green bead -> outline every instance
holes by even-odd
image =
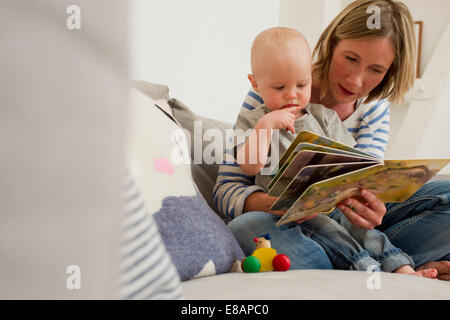
[[[242,266],[243,271],[247,273],[255,273],[260,271],[261,265],[260,260],[257,258],[253,256],[249,256],[243,261]]]

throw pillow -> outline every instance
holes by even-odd
[[[154,105],[154,100],[133,89],[132,96],[129,154],[130,171],[136,179],[136,183],[150,212],[158,225],[159,231],[166,247],[179,273],[182,280],[232,271],[244,257],[243,253],[236,240],[224,222],[206,204],[198,192],[193,182],[188,164],[190,159],[184,131],[164,113]]]
[[[223,146],[221,153],[222,157],[226,142],[226,129],[232,129],[232,124],[227,123],[220,121],[199,116],[194,113],[184,104],[180,101],[175,99],[170,99],[168,102],[172,109],[173,116],[183,128],[188,131],[191,139],[188,143],[191,161],[191,169],[193,178],[199,190],[211,208],[218,214],[219,214],[213,200],[212,192],[215,185],[220,163],[213,162],[209,164],[204,161],[196,164],[195,153],[202,154],[208,147],[212,143],[218,142],[219,146]],[[216,135],[222,138],[222,141],[218,141],[203,139],[205,132],[212,129],[218,130],[220,134]],[[195,130],[196,121],[198,128],[202,130]],[[195,142],[201,140],[201,145]],[[200,151],[194,149],[201,147]]]
[[[138,80],[133,80],[131,84],[132,84],[133,87],[137,89],[141,92],[154,100],[161,100],[159,99],[169,100],[169,89],[167,86],[160,84],[149,83],[144,81]]]

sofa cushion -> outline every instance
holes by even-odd
[[[239,264],[244,255],[236,240],[223,221],[208,206],[197,190],[191,176],[189,167],[190,157],[183,130],[163,112],[155,106],[154,101],[137,90],[132,90],[132,109],[130,123],[129,163],[130,170],[142,195],[149,212],[153,215],[164,243],[180,275],[183,280],[220,273],[229,272]]]
[[[169,89],[166,85],[150,83],[140,80],[133,80],[132,82],[132,86],[147,96],[156,101],[161,99],[165,100],[169,100]]]
[[[223,156],[224,147],[226,144],[226,129],[232,129],[232,124],[200,116],[191,111],[190,108],[180,101],[172,98],[168,102],[172,109],[173,116],[185,130],[189,133],[190,139],[190,143],[188,143],[191,161],[191,169],[194,180],[199,190],[211,208],[217,212],[217,209],[214,204],[212,192],[215,185],[220,163],[215,162],[211,163],[207,163],[204,161],[198,161],[198,155],[209,149],[220,149],[220,156]],[[211,129],[216,130],[221,134],[214,135],[219,141],[213,139],[209,140],[203,138],[207,131],[212,132]],[[217,147],[209,148],[213,143],[217,143]],[[215,151],[210,154],[215,157]],[[195,148],[199,149],[200,145],[202,150],[196,150]],[[197,144],[198,140],[202,144]],[[197,130],[194,128],[197,124]]]

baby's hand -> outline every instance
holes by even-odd
[[[295,107],[291,107],[283,109],[272,111],[262,117],[259,121],[263,122],[264,126],[274,129],[285,129],[295,135],[295,129],[294,125],[296,118],[296,113],[302,108],[297,106]]]

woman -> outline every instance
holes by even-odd
[[[321,104],[336,111],[344,124],[354,136],[358,147],[379,156],[383,156],[387,139],[389,123],[389,101],[399,102],[414,83],[415,42],[411,15],[404,4],[388,0],[358,0],[346,7],[323,32],[314,50],[315,58],[311,99],[311,103]],[[450,225],[450,181],[429,182],[406,202],[384,205],[369,190],[361,190],[361,201],[355,198],[347,199],[338,207],[351,223],[359,227],[369,229],[376,227],[387,234],[392,243],[410,255],[418,268],[437,268],[439,279],[450,279],[450,241],[447,236]],[[302,228],[293,223],[277,228],[274,223],[283,212],[274,212],[269,210],[275,199],[253,184],[252,178],[236,173],[236,166],[224,164],[220,167],[218,184],[214,191],[216,203],[219,210],[232,220],[229,225],[247,255],[254,249],[253,237],[258,234],[271,233],[274,247],[291,257],[293,268],[333,268],[322,246],[310,237],[305,219],[296,223],[304,223]],[[381,28],[369,28],[367,8],[372,5],[379,6],[381,15]],[[244,103],[262,104],[260,97],[254,92],[250,92]],[[339,213],[332,217],[339,220]]]

